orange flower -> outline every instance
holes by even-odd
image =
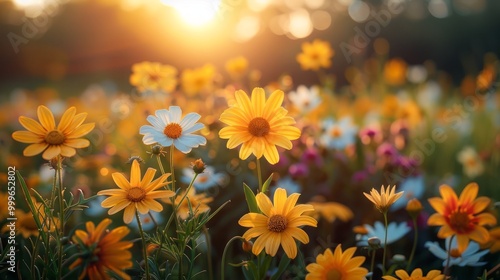
[[[23,152],[24,156],[33,156],[43,152],[42,158],[49,160],[60,155],[66,157],[73,157],[76,153],[76,148],[85,148],[91,143],[86,139],[79,138],[89,133],[94,127],[94,123],[82,124],[87,116],[87,113],[76,114],[76,108],[72,107],[65,111],[61,118],[60,123],[56,126],[53,114],[46,106],[40,105],[37,110],[39,122],[24,116],[19,117],[19,121],[23,127],[28,131],[17,131],[12,134],[13,139],[20,142],[32,144],[25,148]]]
[[[442,226],[438,233],[438,237],[443,239],[449,236],[456,235],[458,247],[459,251],[463,251],[468,247],[469,240],[473,240],[479,243],[483,243],[489,240],[489,232],[482,226],[487,225],[493,225],[497,223],[496,217],[489,213],[481,213],[490,203],[490,199],[486,197],[480,197],[476,199],[479,186],[475,183],[469,183],[458,197],[452,188],[447,185],[442,185],[439,190],[442,198],[434,197],[428,200],[431,205],[437,212],[430,216],[428,220],[428,225],[435,226]]]
[[[385,65],[384,68],[384,77],[386,81],[388,84],[398,86],[403,84],[407,81],[406,80],[407,65],[405,61],[399,58],[389,60]]]
[[[351,280],[364,279],[369,270],[361,266],[365,260],[365,257],[361,256],[353,257],[356,250],[356,247],[347,248],[344,252],[339,244],[333,252],[329,248],[325,250],[324,254],[319,254],[316,258],[316,263],[312,263],[306,266],[307,273],[305,280],[321,280],[328,279]]]
[[[132,66],[132,73],[129,79],[131,85],[136,86],[139,91],[144,91],[148,90],[157,91],[162,90],[166,92],[170,92],[174,90],[177,84],[177,69],[173,66],[150,62],[140,62],[142,63],[137,63]]]
[[[300,65],[303,70],[312,70],[317,71],[321,68],[329,68],[331,65],[331,58],[333,57],[334,53],[330,45],[327,41],[317,39],[312,42],[306,42],[302,44],[302,53],[298,54],[296,58]]]

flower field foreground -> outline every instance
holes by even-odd
[[[107,92],[99,85],[94,85],[79,96],[68,97],[53,95],[48,99],[26,91],[26,104],[2,104],[3,129],[9,133],[9,152],[3,165],[9,172],[1,177],[4,186],[16,186],[17,194],[10,188],[0,193],[4,205],[1,209],[2,263],[14,263],[1,268],[1,279],[242,279],[500,279],[500,228],[497,223],[500,195],[500,93],[496,81],[498,61],[491,61],[473,80],[466,80],[459,86],[443,82],[430,72],[420,79],[412,78],[411,66],[401,59],[378,56],[371,60],[377,67],[352,66],[347,74],[351,84],[337,88],[334,77],[328,73],[334,53],[328,43],[318,39],[304,44],[301,52],[294,58],[302,70],[318,73],[318,82],[311,86],[293,84],[293,76],[284,75],[272,83],[260,85],[247,70],[251,62],[241,56],[226,62],[227,80],[210,64],[183,70],[158,62],[141,62],[131,66],[130,82],[133,93]],[[16,220],[14,232],[11,221],[14,216]]]

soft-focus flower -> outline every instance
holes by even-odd
[[[160,63],[149,62],[145,62],[137,63],[132,66],[132,73],[129,80],[131,85],[135,86],[139,91],[159,91],[172,92],[175,88],[177,84],[177,75],[178,71],[175,67],[168,65],[164,65]]]
[[[486,262],[479,262],[480,258],[485,255],[490,251],[486,250],[479,251],[480,249],[479,244],[473,241],[469,242],[467,246],[463,250],[457,249],[457,237],[451,236],[446,238],[445,243],[445,251],[441,248],[438,242],[433,242],[427,241],[424,246],[429,249],[430,252],[438,258],[443,260],[442,266],[445,267],[448,261],[448,251],[450,255],[449,266],[457,265],[458,266],[482,266],[486,264]],[[450,238],[454,238],[451,242],[451,248],[450,245]]]
[[[123,279],[132,279],[122,270],[133,267],[132,259],[132,255],[128,249],[132,247],[134,243],[121,240],[129,233],[129,229],[125,226],[118,227],[110,231],[106,228],[112,223],[110,219],[106,218],[99,223],[96,228],[93,222],[89,221],[86,224],[86,231],[82,230],[76,230],[72,239],[82,253],[85,252],[82,256],[72,263],[69,268],[72,270],[84,266],[83,272],[79,275],[79,279],[85,279],[86,275],[90,280],[113,279],[108,273],[110,271]]]
[[[399,199],[395,201],[390,208],[391,211],[395,211],[404,207],[408,204],[409,200],[416,198],[419,199],[423,196],[425,188],[423,176],[417,176],[415,177],[409,177],[404,180],[399,186],[399,190],[405,193]]]
[[[495,217],[489,213],[481,213],[490,203],[490,199],[486,197],[480,197],[476,199],[479,186],[475,183],[471,183],[467,185],[458,198],[454,190],[449,185],[442,185],[439,190],[442,198],[438,197],[429,198],[428,200],[431,205],[437,212],[430,216],[428,220],[428,225],[435,226],[442,226],[438,233],[438,238],[444,238],[455,235],[458,243],[459,251],[464,251],[470,239],[480,243],[485,243],[489,238],[489,234],[483,225],[495,225],[497,221]]]
[[[225,67],[226,70],[233,79],[237,80],[241,78],[247,72],[248,68],[248,61],[245,57],[241,56],[231,59],[226,62]]]
[[[180,219],[185,220],[191,215],[195,216],[195,217],[210,210],[208,203],[212,202],[213,198],[208,196],[204,193],[196,194],[195,188],[191,188],[184,199],[182,200],[185,194],[185,191],[177,195],[175,199],[175,204],[178,208],[177,211],[177,215]],[[169,204],[172,203],[170,199],[164,201]]]
[[[481,91],[483,91],[487,90],[492,87],[492,86],[495,81],[497,75],[496,66],[495,64],[489,64],[484,66],[484,68],[479,74],[476,81],[477,89]]]
[[[376,143],[374,144],[380,143],[383,139],[383,135],[379,124],[372,124],[367,126],[360,130],[359,135],[360,139],[363,144],[368,145],[372,143]]]
[[[182,73],[181,77],[182,85],[183,92],[189,95],[193,95],[204,91],[208,91],[212,89],[213,85],[213,81],[215,77],[216,73],[214,65],[207,64],[201,67],[193,69],[185,69]]]
[[[315,219],[319,219],[320,216],[329,222],[332,223],[338,218],[344,222],[349,221],[353,216],[353,212],[346,206],[337,202],[325,201],[324,197],[318,196],[314,196],[308,204],[312,205],[315,211],[314,212],[310,212]]]
[[[299,85],[296,91],[292,91],[288,93],[288,97],[293,104],[299,111],[300,113],[305,114],[311,111],[316,108],[320,105],[322,101],[319,95],[319,88],[315,86],[308,88],[303,85]]]
[[[141,181],[141,172],[138,160],[133,160],[131,169],[130,180],[129,182],[122,173],[116,172],[112,174],[112,178],[119,189],[112,189],[99,191],[97,195],[110,195],[100,204],[103,208],[110,208],[107,214],[112,215],[124,209],[124,214],[123,219],[126,224],[130,223],[133,219],[137,211],[142,214],[147,214],[150,210],[158,212],[163,210],[163,206],[154,199],[161,198],[168,198],[175,195],[174,191],[166,190],[156,190],[170,183],[167,180],[171,173],[162,174],[160,177],[153,181],[156,170],[149,167]]]
[[[206,167],[203,173],[198,174],[193,184],[194,188],[199,191],[204,191],[212,187],[217,186],[222,184],[226,178],[226,175],[223,173],[216,173],[214,167],[210,166],[206,166]],[[192,168],[187,167],[183,169],[183,174],[181,178],[181,182],[189,184],[194,176],[194,172]]]
[[[285,176],[285,177],[279,179],[276,183],[276,185],[270,188],[270,193],[273,195],[278,188],[282,188],[286,190],[288,194],[289,193],[300,193],[302,188],[300,185],[289,176]]]
[[[363,280],[369,271],[361,266],[365,262],[365,257],[361,256],[353,257],[357,247],[352,247],[347,249],[343,252],[340,243],[333,253],[329,248],[325,250],[324,254],[319,254],[316,258],[316,263],[312,263],[306,266],[307,273],[305,280],[323,280],[327,279],[350,280]]]
[[[423,280],[441,280],[445,279],[445,275],[441,274],[441,271],[437,270],[431,270],[424,276],[421,268],[416,268],[410,275],[404,270],[401,269],[396,271],[395,273],[398,278],[391,276],[383,276],[382,278],[385,280],[418,280],[416,279]]]
[[[327,41],[317,39],[312,42],[304,42],[301,47],[302,47],[302,52],[297,55],[297,60],[303,70],[310,70],[317,71],[321,68],[329,68],[331,65],[331,58],[333,57],[334,53],[330,45]]]
[[[95,198],[88,202],[88,208],[84,209],[83,212],[87,215],[92,217],[96,217],[101,215],[105,213],[106,211],[106,209],[105,208],[101,206],[102,201],[103,201],[107,198],[103,196],[96,196]]]
[[[309,169],[308,165],[302,162],[291,164],[288,170],[288,173],[294,178],[300,178],[307,177],[309,174]]]
[[[143,231],[148,231],[154,228],[156,222],[157,224],[161,224],[163,220],[163,216],[165,216],[160,212],[150,212],[152,213],[144,214],[139,214],[139,217],[141,221]],[[129,227],[136,228],[134,229],[139,230],[139,225],[138,227],[137,219],[133,219],[129,225]]]
[[[276,145],[288,149],[292,148],[291,140],[298,139],[301,133],[297,127],[293,126],[296,122],[292,117],[286,116],[287,112],[281,105],[285,96],[282,90],[275,90],[266,101],[264,89],[260,88],[254,88],[250,99],[245,92],[241,90],[235,91],[236,103],[222,113],[220,120],[229,126],[220,129],[219,136],[224,139],[230,139],[227,143],[227,148],[232,149],[242,144],[239,154],[240,159],[247,159],[252,153],[258,158],[264,156],[269,163],[276,164],[279,160],[279,156]]]
[[[278,188],[274,194],[274,205],[268,197],[262,192],[256,195],[257,204],[262,213],[248,213],[241,217],[238,223],[242,226],[251,228],[244,233],[243,237],[247,240],[257,237],[252,249],[252,252],[257,256],[264,248],[267,255],[275,256],[280,245],[282,246],[287,256],[292,259],[296,257],[297,251],[296,239],[305,245],[309,242],[309,238],[305,231],[299,228],[306,225],[316,227],[317,221],[313,218],[309,216],[304,216],[303,213],[309,211],[314,211],[313,206],[306,204],[295,205],[300,195],[300,194],[294,193],[287,197],[286,189]]]
[[[468,146],[463,148],[458,154],[457,157],[458,161],[463,165],[463,170],[464,174],[470,178],[474,178],[484,173],[485,168],[482,159],[473,147]]]
[[[414,219],[419,215],[423,208],[421,203],[418,199],[414,198],[410,200],[409,200],[406,207],[406,210],[413,219],[414,217]]]
[[[406,82],[406,77],[407,65],[405,61],[399,58],[395,58],[390,60],[385,64],[384,69],[384,76],[385,80],[389,85],[393,85],[397,86],[402,85]]]
[[[85,121],[87,113],[76,114],[76,107],[71,107],[64,112],[58,125],[56,126],[53,114],[46,106],[40,105],[37,110],[39,122],[24,116],[19,116],[19,121],[23,127],[28,131],[17,131],[12,134],[13,139],[20,142],[32,144],[25,148],[23,152],[24,156],[33,156],[43,152],[42,157],[47,160],[49,160],[60,155],[64,157],[71,157],[75,155],[77,148],[84,148],[90,145],[89,140],[80,138],[90,132],[94,127],[94,123],[81,124]]]
[[[386,189],[382,185],[380,193],[372,187],[372,189],[369,194],[363,192],[366,198],[368,198],[375,206],[381,213],[386,213],[389,207],[403,195],[402,191],[395,194],[396,186],[393,186],[392,189],[388,185]]]
[[[489,235],[490,237],[488,241],[482,244],[481,245],[482,248],[489,248],[490,252],[493,253],[500,251],[500,227],[496,227],[489,230]]]
[[[364,235],[357,235],[356,238],[357,242],[357,246],[367,246],[369,242],[367,242],[370,237],[378,237],[381,241],[381,245],[384,246],[384,240],[386,232],[386,229],[382,222],[376,221],[373,227],[367,224],[363,225],[368,233]],[[398,224],[395,222],[390,222],[387,228],[387,244],[393,243],[397,241],[407,234],[411,229],[408,225],[404,222]]]
[[[337,122],[330,118],[324,120],[322,124],[323,132],[319,139],[321,144],[326,147],[332,149],[343,149],[350,145],[353,145],[355,142],[357,132],[357,128],[352,122],[351,118],[345,117]]]
[[[169,110],[163,109],[155,111],[155,116],[151,115],[146,118],[151,125],[144,125],[140,127],[140,134],[144,135],[143,140],[144,144],[149,145],[157,143],[165,147],[173,145],[180,151],[183,153],[189,153],[194,148],[206,144],[206,138],[202,136],[193,134],[194,132],[198,131],[204,127],[202,123],[197,123],[201,116],[196,113],[190,113],[182,118],[182,112],[179,106],[170,106]]]

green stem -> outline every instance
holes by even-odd
[[[449,266],[451,257],[450,252],[451,254],[451,246],[454,235],[453,237],[452,235],[448,243],[448,245],[447,258],[445,267],[443,269],[443,273],[445,276],[445,278],[447,278],[449,271]]]
[[[58,279],[61,279],[62,275],[63,250],[63,246],[60,239],[64,237],[64,189],[62,181],[61,170],[62,168],[61,159],[59,156],[57,164],[57,169],[59,189],[58,199],[59,203],[59,208],[60,230],[60,237],[57,241],[58,247]]]
[[[240,236],[235,236],[229,240],[226,245],[223,252],[221,263],[221,280],[224,280],[225,270],[225,257],[226,259],[227,250],[229,246],[233,241],[237,240],[241,240],[244,238]]]
[[[488,271],[487,270],[486,276],[489,276],[490,275],[495,271],[500,268],[500,263],[497,264],[497,265]]]
[[[162,174],[162,175],[165,174],[165,173],[162,162],[161,163],[160,155],[158,155],[156,156],[159,167]]]
[[[382,264],[383,274],[385,274],[386,269],[385,265],[386,261],[387,243],[388,230],[387,229],[388,227],[387,212],[384,212],[383,215],[384,216],[385,230],[384,244],[383,253],[383,257]]]
[[[198,174],[196,172],[195,174],[186,190],[183,195],[181,199],[177,205],[175,207],[175,212],[176,214],[179,207],[187,196],[188,193],[192,187],[196,178],[197,178]]]
[[[376,253],[376,249],[371,249],[372,256],[371,261],[370,270],[372,274],[371,273],[370,280],[374,279],[373,278],[374,271],[375,257]]]
[[[409,271],[409,269],[413,260],[417,245],[418,241],[418,227],[416,217],[414,219],[413,217],[414,235],[414,240],[410,256],[406,267],[406,271]]]
[[[174,147],[173,143],[170,147],[170,165],[170,169],[172,181],[172,191],[176,192],[175,185],[175,180],[173,156],[174,152]]]
[[[151,213],[151,211],[149,211],[148,214],[150,217],[155,226],[155,230],[158,226],[158,225],[156,221]]]
[[[257,174],[259,186],[259,191],[262,191],[262,186],[263,186],[262,182],[261,169],[260,159],[258,158],[256,158]]]
[[[138,225],[140,234],[142,241],[143,245],[142,247],[143,251],[143,255],[145,264],[146,278],[148,280],[150,279],[150,275],[149,268],[147,252],[147,246],[143,231],[142,224],[138,211],[136,210],[135,212]]]
[[[209,280],[213,280],[212,257],[211,259],[211,245],[210,236],[208,231],[205,225],[204,225],[202,229],[206,239],[207,243],[207,262],[208,268]]]

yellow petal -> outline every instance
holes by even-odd
[[[446,221],[444,217],[444,216],[438,213],[433,213],[428,219],[427,224],[431,226],[438,226],[443,225],[447,222]]]
[[[70,108],[66,110],[62,116],[57,128],[60,131],[64,131],[71,123],[76,113],[76,108],[74,107],[70,107]]]
[[[141,172],[139,162],[136,160],[135,159],[132,163],[130,179],[130,186],[135,187],[140,186],[141,176]]]
[[[23,143],[39,143],[44,142],[44,136],[40,135],[38,135],[30,131],[17,131],[13,133],[12,134],[12,138],[17,141]]]
[[[488,197],[478,197],[473,203],[473,211],[474,213],[478,213],[482,211],[489,206],[489,205],[491,201]]]
[[[124,223],[129,224],[134,218],[136,212],[136,208],[134,204],[135,203],[132,203],[126,207],[124,212],[124,216],[123,217]]]
[[[66,139],[64,143],[64,144],[73,148],[84,148],[89,146],[90,145],[90,141],[86,139]]]
[[[242,144],[241,149],[240,147],[239,155],[240,159],[244,160],[248,158],[252,152],[252,147],[253,139],[251,139],[247,142]]]
[[[295,227],[289,227],[284,231],[287,233],[291,236],[299,241],[304,244],[310,243],[309,242],[309,238],[306,232],[303,230],[299,228]],[[295,242],[294,243],[295,245]]]
[[[253,109],[251,105],[251,102],[247,94],[242,90],[239,90],[235,92],[235,96],[238,106],[239,107],[247,114],[250,116],[250,120],[251,119],[255,118],[255,115]]]
[[[264,156],[266,159],[270,164],[274,164],[278,163],[279,159],[279,154],[275,145],[271,145],[267,144],[265,147]]]
[[[42,105],[38,107],[37,112],[38,118],[41,124],[47,131],[51,131],[55,129],[55,122],[54,117],[51,111],[46,107]]]
[[[475,183],[469,183],[464,189],[460,195],[459,199],[459,203],[462,205],[467,205],[473,202],[477,196],[478,192],[478,185]]]
[[[28,146],[24,149],[23,154],[25,156],[33,156],[42,153],[49,145],[46,143],[39,143],[35,144],[32,144]]]
[[[436,197],[432,197],[434,198],[429,198],[428,201],[429,203],[438,213],[443,214],[445,210],[446,206],[445,201],[444,203],[443,199]]]
[[[423,275],[422,270],[419,268],[416,269],[412,272],[411,277],[422,277]]]
[[[269,217],[274,214],[272,211],[273,206],[268,196],[261,192],[256,195],[256,200],[259,208],[262,212],[265,215]]]
[[[124,200],[118,203],[114,206],[108,210],[108,214],[111,215],[112,215],[118,212],[131,205],[131,202],[128,200]],[[101,205],[102,207],[102,204]]]
[[[300,196],[300,194],[296,193],[292,193],[286,200],[283,206],[282,212],[282,215],[286,215],[292,210],[295,205],[297,201]]]
[[[237,134],[248,131],[248,128],[243,126],[226,126],[228,127],[223,127],[219,132],[219,137],[223,139],[228,139],[234,135]]]
[[[456,194],[454,191],[450,186],[446,185],[441,185],[439,189],[441,195],[445,203],[445,204],[450,205],[450,204],[454,205],[452,207],[453,209],[455,204],[456,205],[458,199]]]
[[[111,174],[114,181],[117,186],[124,190],[128,190],[131,186],[131,185],[124,176],[124,175],[118,172],[115,172]]]
[[[302,216],[298,217],[288,220],[288,227],[295,227],[306,226],[304,225],[315,227],[317,226],[317,222],[313,217],[307,216]]]
[[[140,204],[144,204],[146,207],[152,211],[159,212],[163,210],[163,206],[158,202],[152,199],[147,196],[145,200],[140,203]]]
[[[243,143],[248,141],[253,137],[250,133],[246,131],[242,131],[242,132],[235,134],[232,135],[227,143],[227,147],[228,149],[232,149]]]
[[[78,113],[80,114],[76,114],[73,119],[69,126],[66,128],[65,132],[71,133],[72,132],[83,123],[87,116],[87,113]]]
[[[443,225],[438,232],[437,236],[440,238],[444,238],[443,239],[447,237],[455,234],[455,231],[451,229],[448,225]]]
[[[71,157],[75,155],[76,154],[76,150],[73,148],[65,145],[61,145],[61,155],[65,157]]]
[[[281,188],[277,188],[275,192],[274,193],[274,206],[276,210],[275,214],[281,215],[285,215],[288,213],[283,212],[283,210],[285,203],[287,199],[287,193],[285,189]]]
[[[299,128],[291,126],[281,126],[274,130],[275,133],[284,137],[290,140],[294,140],[299,138],[301,134],[301,132]]]
[[[265,245],[266,253],[274,257],[276,254],[279,247],[281,243],[281,234],[279,233],[269,232],[265,234],[262,236],[267,236],[266,244]]]
[[[483,227],[477,225],[471,233],[469,233],[469,238],[479,243],[484,243],[488,241],[490,236],[489,232]]]
[[[68,139],[72,139],[81,137],[87,134],[93,130],[95,126],[95,123],[87,123],[81,125],[67,135]]]
[[[19,121],[23,127],[27,129],[27,130],[39,135],[46,135],[48,131],[47,130],[47,129],[43,127],[40,123],[33,119],[28,117],[23,116],[19,116]]]
[[[265,92],[263,88],[262,88],[257,87],[253,89],[251,97],[251,101],[254,112],[254,116],[256,117],[258,116],[262,116],[263,111],[265,104]]]
[[[272,115],[276,108],[280,107],[283,102],[284,98],[284,92],[280,90],[274,90],[276,91],[272,92],[265,104],[262,117],[266,119],[268,119],[273,116]]]
[[[243,238],[244,238],[247,240],[249,240],[255,237],[257,237],[267,232],[267,227],[254,227],[249,229],[243,234]]]
[[[268,222],[268,218],[265,216],[259,213],[247,213],[239,219],[238,223],[240,226],[247,227],[267,227]]]
[[[406,271],[401,269],[399,270],[398,270],[394,273],[401,279],[406,279],[410,278],[410,277]]]
[[[101,206],[104,208],[109,208],[114,206],[121,202],[126,200],[125,195],[121,196],[112,196],[105,199],[101,202]]]
[[[494,215],[493,215],[489,213],[482,213],[476,216],[478,225],[489,225],[491,226],[496,225],[497,221],[497,220]]]
[[[140,186],[144,189],[151,183],[153,179],[155,174],[156,174],[156,169],[152,168],[148,168],[140,184]]]
[[[56,157],[56,156],[60,155],[61,151],[61,150],[60,146],[49,145],[48,147],[43,154],[42,157],[47,160],[51,160],[51,159]]]
[[[457,245],[459,252],[464,252],[468,246],[469,244],[469,237],[466,235],[456,235],[457,241]]]
[[[274,145],[276,145],[284,148],[288,150],[290,150],[293,146],[290,140],[286,137],[282,135],[280,135],[276,133],[270,133],[264,137],[269,144]]]
[[[287,231],[281,233],[281,244],[288,258],[293,259],[296,257],[297,253],[297,246],[294,239],[292,238],[291,234]]]

